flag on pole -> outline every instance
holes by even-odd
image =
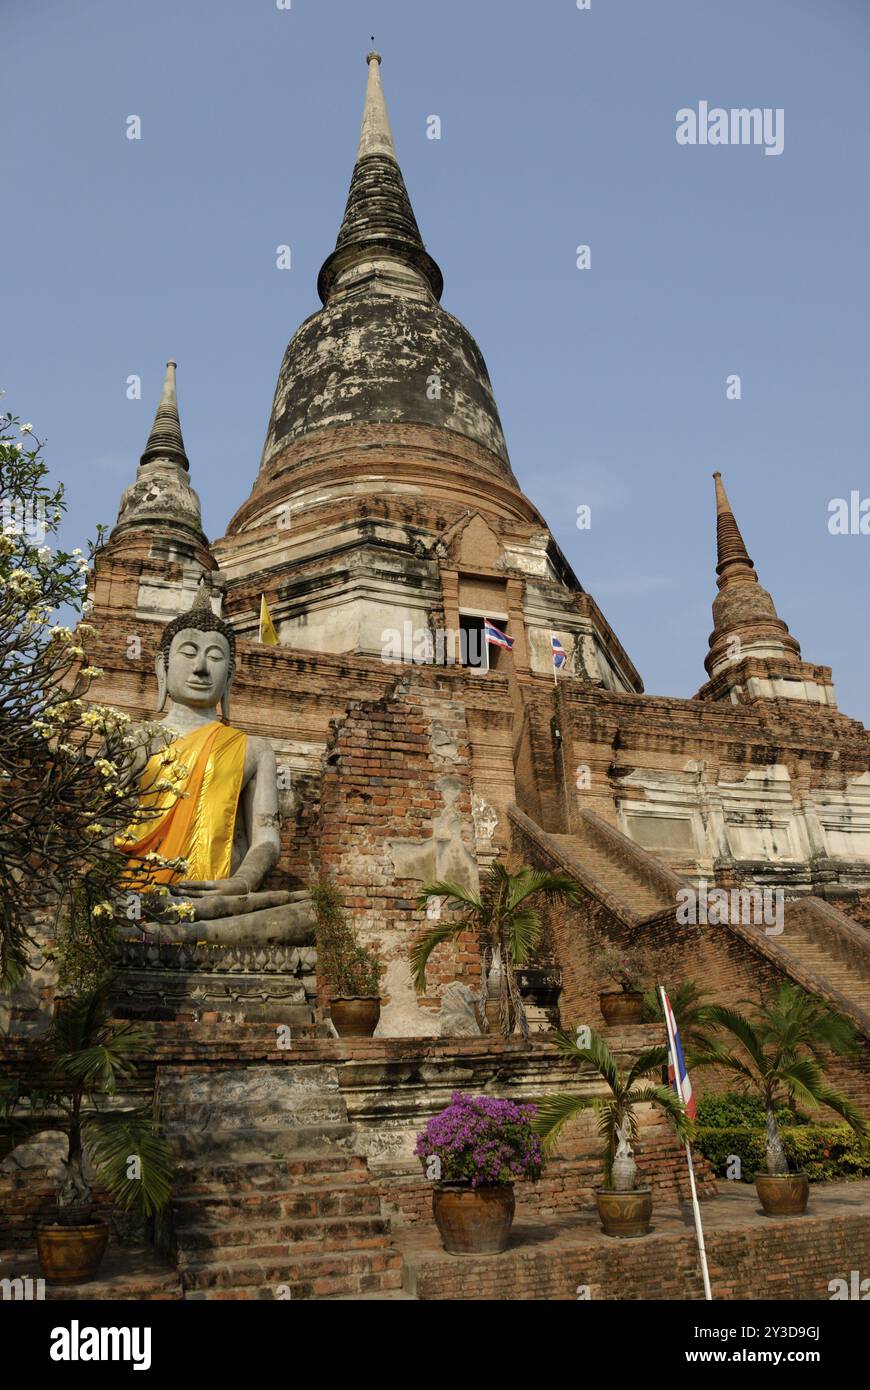
[[[659,992],[665,1019],[668,1041],[669,1063],[669,1079],[674,1086],[678,1096],[683,1102],[687,1113],[693,1120],[696,1115],[696,1108],[675,1017],[664,987],[659,986]],[[685,1147],[695,1228],[703,1281],[705,1300],[712,1300],[712,1295],[703,1229],[697,1195],[691,1147],[687,1138]]]
[[[269,645],[279,645],[279,639],[264,595],[261,594],[258,640],[262,643]]]
[[[566,663],[567,659],[567,654],[558,636],[553,634],[551,639],[552,645],[553,662],[555,670],[561,670]]]
[[[680,1039],[677,1024],[666,991],[662,988],[662,998],[670,1042],[668,1075],[670,1084],[674,1086],[679,1097],[683,1102],[687,1113],[692,1120],[696,1119],[697,1109]]]
[[[487,644],[492,645],[509,650],[511,650],[514,644],[514,639],[510,637],[496,626],[488,619],[484,619],[484,639]]]

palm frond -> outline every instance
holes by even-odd
[[[521,905],[528,897],[539,894],[549,901],[555,901],[560,899],[575,900],[581,891],[576,879],[569,875],[527,868],[514,875],[510,880],[509,892],[507,906],[512,911]]]
[[[668,1049],[666,1045],[658,1045],[640,1054],[631,1066],[625,1081],[625,1090],[630,1091],[637,1080],[649,1075],[653,1071],[661,1072],[662,1068],[668,1064]]]
[[[691,1068],[695,1052],[710,1050],[716,1046],[716,1027],[711,1016],[712,1010],[715,1006],[711,993],[690,980],[679,983],[675,989],[667,987],[666,991],[679,1031],[687,1063]],[[658,987],[652,987],[645,992],[643,1005],[645,1021],[665,1022],[660,993]]]
[[[117,1207],[124,1211],[137,1210],[148,1217],[167,1203],[170,1194],[174,1165],[168,1143],[158,1132],[151,1112],[141,1111],[90,1113],[83,1122],[82,1133],[89,1154],[102,1184],[112,1196]],[[139,1176],[130,1176],[130,1168],[139,1170]]]
[[[454,922],[442,923],[427,932],[415,942],[410,953],[410,963],[414,985],[419,993],[426,990],[426,969],[429,958],[437,946],[468,929],[468,923],[464,919]]]
[[[136,1071],[136,1059],[143,1046],[142,1030],[120,1029],[114,1033],[105,1028],[92,1045],[62,1054],[53,1060],[53,1071],[74,1081],[81,1087],[108,1095],[114,1094],[120,1082],[132,1078]]]
[[[725,1070],[729,1070],[744,1078],[756,1088],[760,1086],[761,1074],[753,1070],[738,1054],[730,1052],[725,1048],[720,1046],[693,1055],[693,1066],[697,1069],[708,1067],[717,1067]]]
[[[856,1134],[864,1137],[868,1132],[868,1123],[854,1105],[840,1092],[822,1083],[817,1089],[816,1098],[819,1104],[825,1106],[841,1116],[851,1127]]]
[[[416,905],[419,910],[425,909],[431,898],[447,899],[446,906],[461,905],[476,913],[481,912],[482,904],[480,897],[461,885],[451,881],[437,881],[424,886],[420,891],[416,900]]]
[[[735,1009],[720,1005],[713,1005],[709,1016],[716,1026],[731,1034],[742,1046],[761,1074],[766,1070],[763,1042],[752,1021]]]
[[[550,1152],[555,1145],[564,1126],[584,1110],[595,1107],[596,1103],[595,1098],[573,1096],[560,1093],[545,1096],[538,1104],[537,1112],[532,1121],[532,1127],[542,1140],[545,1151]]]
[[[584,1048],[579,1046],[576,1040],[576,1036],[566,1032],[558,1032],[556,1039],[557,1045],[562,1053],[576,1060],[591,1064],[606,1083],[613,1094],[618,1097],[624,1087],[624,1082],[618,1065],[605,1041],[595,1031],[591,1031],[589,1047]]]
[[[541,925],[539,913],[532,907],[518,909],[510,913],[507,923],[508,931],[508,945],[511,964],[517,967],[524,966],[537,945],[540,937]]]
[[[686,1112],[684,1104],[677,1095],[674,1089],[659,1084],[634,1091],[627,1095],[632,1107],[642,1104],[654,1104],[664,1111],[673,1124],[680,1139],[684,1140],[688,1138],[692,1129],[692,1121]]]

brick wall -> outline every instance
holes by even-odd
[[[591,1300],[667,1300],[704,1299],[694,1231],[677,1234],[656,1234],[637,1240],[608,1239],[591,1234],[581,1242],[567,1229],[540,1243],[522,1243],[498,1257],[449,1257],[442,1252],[406,1253],[406,1275],[420,1299],[576,1300],[578,1286],[587,1286]],[[758,1226],[742,1224],[739,1229],[705,1233],[712,1289],[716,1299],[829,1300],[831,1279],[848,1276],[851,1269],[870,1270],[870,1214],[866,1210],[856,1214],[807,1216],[798,1221],[767,1221]]]
[[[413,906],[425,879],[454,878],[463,870],[477,874],[473,825],[471,766],[464,707],[450,681],[418,681],[411,676],[396,682],[382,700],[351,702],[344,717],[333,723],[323,765],[319,842],[322,871],[331,875],[363,938],[372,943],[388,969],[382,1002],[388,1006],[392,999],[391,982],[407,977],[410,949],[427,918]],[[459,978],[474,986],[479,977],[479,953],[475,937],[470,933],[438,948],[431,959],[423,1007],[436,1008],[442,985]]]
[[[602,1186],[603,1178],[600,1143],[590,1138],[582,1153],[551,1157],[538,1181],[517,1183],[515,1190],[519,1221],[523,1215],[559,1216],[595,1208],[595,1188]],[[640,1172],[639,1184],[652,1186],[654,1201],[690,1200],[690,1190],[684,1151],[676,1142],[673,1135],[651,1127],[651,1131],[641,1138],[635,1150]],[[402,1224],[432,1223],[432,1185],[423,1178],[421,1166],[412,1169],[380,1175],[379,1184],[385,1212],[396,1222]],[[717,1180],[704,1155],[695,1154],[695,1172],[698,1194],[701,1199],[713,1198],[718,1192]]]

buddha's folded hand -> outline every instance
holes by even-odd
[[[232,877],[222,880],[198,880],[184,881],[173,885],[171,892],[180,895],[198,897],[214,894],[222,896],[235,896],[248,894],[251,890],[249,885],[242,877]]]

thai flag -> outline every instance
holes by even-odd
[[[487,644],[510,650],[512,649],[514,643],[514,639],[510,637],[493,624],[490,620],[484,618],[484,639]]]
[[[565,665],[567,658],[567,654],[558,636],[553,634],[551,640],[552,644],[553,664],[556,669],[560,669]]]
[[[666,991],[661,987],[661,994],[669,1040],[669,1064],[668,1073],[669,1081],[674,1087],[685,1105],[686,1111],[690,1118],[695,1119],[697,1110],[690,1079],[687,1070],[676,1021]]]

